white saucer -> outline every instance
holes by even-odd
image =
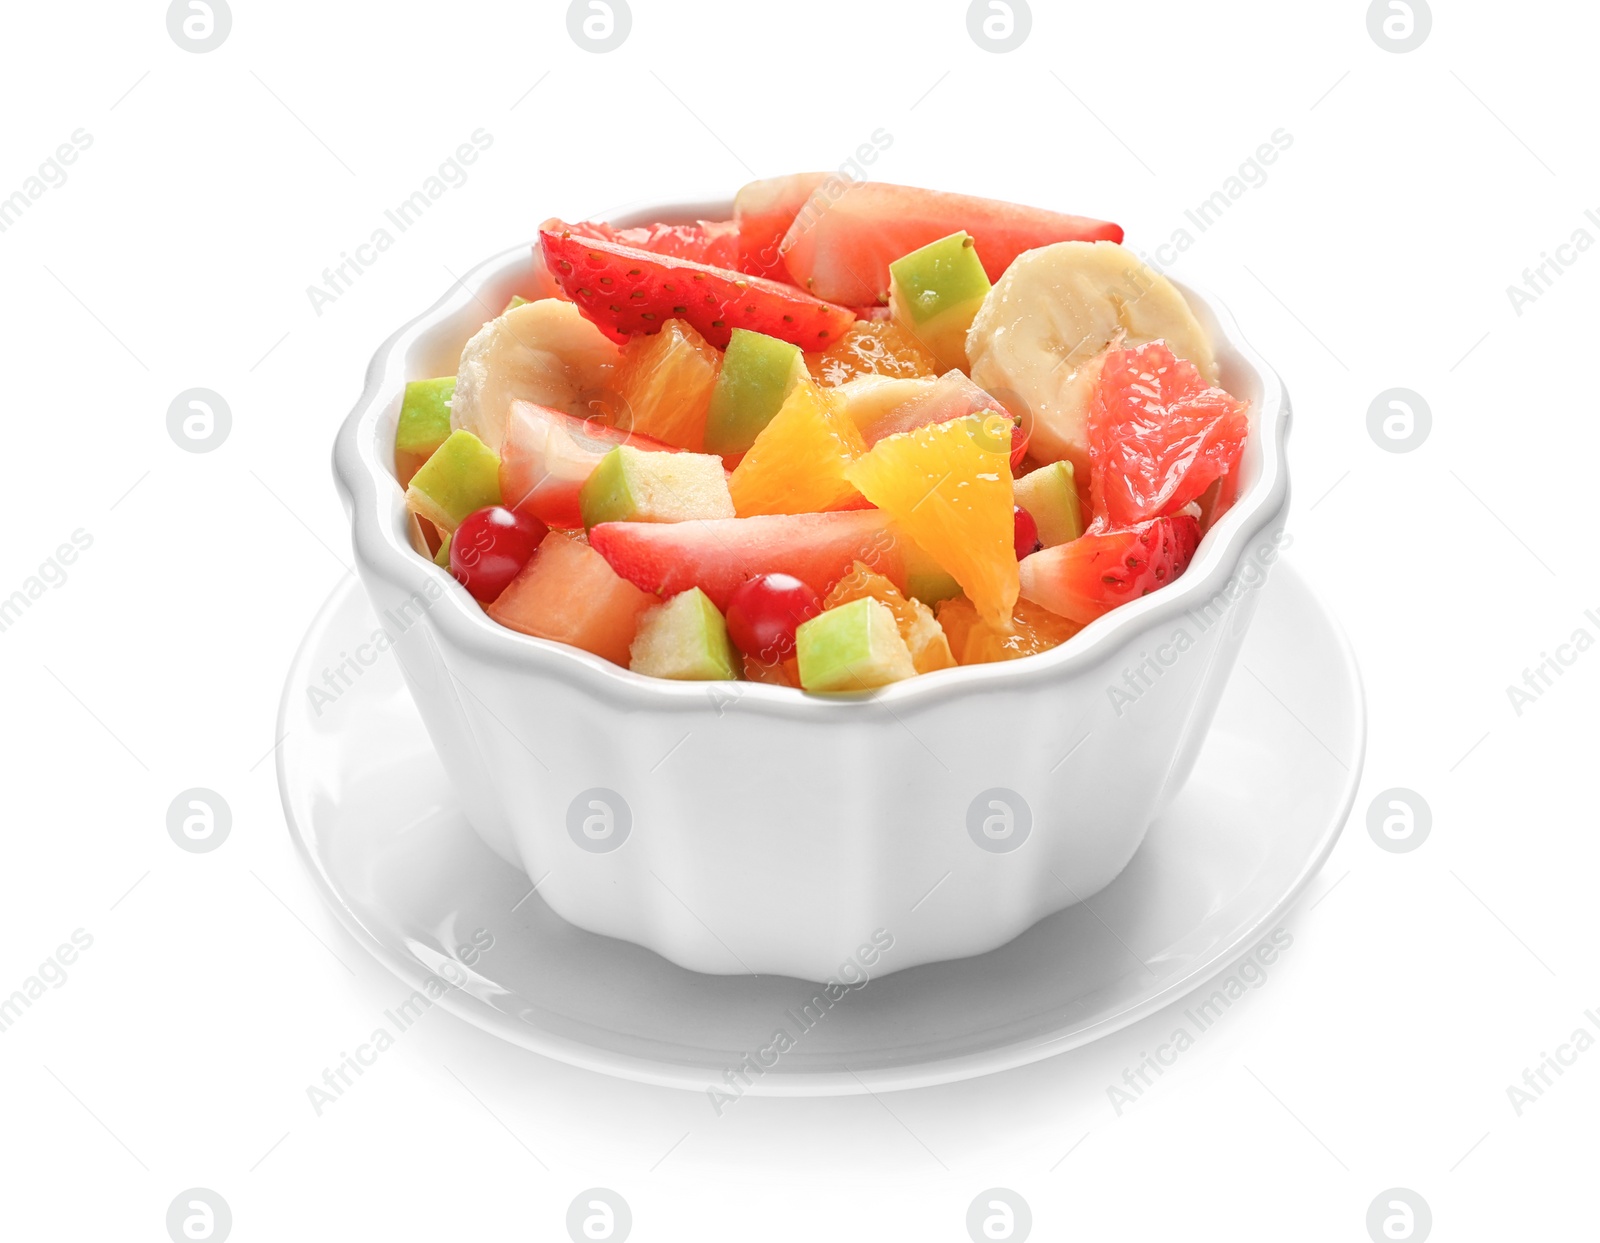
[[[1282,917],[1330,852],[1353,802],[1363,756],[1366,720],[1357,666],[1337,623],[1290,567],[1280,564],[1266,587],[1242,656],[1192,777],[1118,880],[1094,898],[1043,920],[1012,942],[985,955],[890,973],[844,995],[816,1022],[802,1012],[821,987],[782,977],[707,976],[686,971],[637,946],[578,930],[546,909],[528,878],[489,850],[466,823],[391,656],[358,663],[379,625],[355,580],[338,587],[315,619],[290,670],[280,714],[279,783],[291,833],[336,916],[384,965],[413,986],[444,990],[439,1004],[487,1031],[555,1059],[630,1079],[693,1089],[728,1089],[728,1072],[786,1031],[793,1044],[744,1090],[769,1095],[831,1095],[916,1087],[969,1078],[1029,1063],[1092,1041],[1170,1004],[1221,971]]]

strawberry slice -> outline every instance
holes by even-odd
[[[540,230],[541,245],[549,271],[586,316],[616,341],[658,332],[668,318],[679,317],[692,324],[714,347],[726,348],[734,326],[753,330],[816,351],[831,345],[856,318],[851,310],[816,299],[793,287],[699,263],[582,235],[560,221],[550,221]]]
[[[740,260],[740,227],[733,221],[701,221],[688,225],[671,225],[660,223],[619,229],[607,223],[585,222],[564,226],[576,236],[622,245],[726,269],[736,268]]]
[[[590,543],[619,575],[641,588],[668,597],[691,587],[700,587],[719,609],[726,609],[735,587],[761,573],[787,573],[824,592],[861,560],[903,588],[905,579],[901,539],[886,514],[873,509],[661,523],[613,522],[595,525],[589,532]]]
[[[1157,518],[1127,530],[1092,531],[1078,539],[1031,554],[1019,563],[1021,597],[1084,626],[1120,605],[1155,591],[1179,577],[1189,565],[1200,540],[1199,523],[1192,515]]]
[[[1174,513],[1201,497],[1216,480],[1235,472],[1248,431],[1248,404],[1205,382],[1192,362],[1176,358],[1164,342],[1158,341],[1135,348],[1108,352],[1088,420],[1092,510],[1118,528]]]

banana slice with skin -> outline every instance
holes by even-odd
[[[1032,250],[1018,257],[989,292],[969,331],[966,343],[972,379],[1030,424],[1030,455],[1039,461],[1070,460],[1081,482],[1088,480],[1087,418],[1106,353],[1112,348],[1132,347],[1163,338],[1175,354],[1194,363],[1209,383],[1217,382],[1216,359],[1208,336],[1177,288],[1126,248],[1113,242],[1068,241]]]
[[[512,401],[525,400],[588,419],[596,399],[620,359],[620,348],[582,315],[574,303],[551,298],[523,304],[486,323],[466,344],[461,356],[451,411],[451,427],[470,431],[499,454]]]

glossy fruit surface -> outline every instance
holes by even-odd
[[[931,609],[920,600],[909,598],[884,576],[858,562],[828,593],[823,603],[826,610],[869,595],[890,609],[911,655],[917,673],[924,673],[953,666],[955,662],[945,635]]]
[[[956,659],[963,665],[1011,660],[1051,650],[1079,631],[1080,625],[1026,600],[1018,600],[1009,626],[1003,628],[990,626],[980,618],[971,603],[962,596],[939,604],[938,620],[945,632]]]
[[[799,625],[822,610],[819,594],[806,583],[786,573],[760,574],[740,584],[731,595],[726,612],[729,637],[741,652],[763,664],[777,664],[794,654],[795,632]]]
[[[493,620],[525,634],[570,644],[626,667],[641,616],[660,600],[618,576],[598,553],[578,540],[557,531],[548,535],[522,571],[486,610]]]
[[[743,272],[783,282],[791,282],[781,257],[781,245],[789,229],[814,192],[830,175],[825,173],[801,173],[749,182],[739,190],[734,200],[734,221],[738,236],[738,269]]]
[[[867,449],[852,419],[831,400],[827,392],[805,378],[796,383],[776,413],[758,435],[733,472],[729,485],[736,512],[741,516],[809,513],[850,507],[860,494],[845,476],[846,468]]]
[[[735,221],[699,221],[690,225],[669,225],[661,223],[619,229],[605,223],[583,222],[567,226],[575,235],[649,251],[654,253],[730,269],[736,268],[739,260],[739,232]]]
[[[1043,550],[1023,560],[1019,566],[1022,597],[1083,626],[1113,609],[1167,585],[1184,573],[1201,539],[1197,519],[1187,514],[1155,519],[1130,529],[1089,533],[1074,541]]]
[[[1193,363],[1176,357],[1163,341],[1111,352],[1106,357],[1088,421],[1092,505],[1095,513],[1119,528],[1173,513],[1199,499],[1216,480],[1236,470],[1248,432],[1248,404],[1207,383]]]
[[[1107,222],[977,197],[870,181],[851,182],[815,210],[801,210],[780,248],[785,267],[796,284],[817,296],[850,305],[882,304],[890,290],[889,263],[963,229],[970,234],[989,281],[996,281],[1019,253],[1065,240],[1122,240],[1122,228]]]
[[[862,375],[879,375],[903,378],[935,376],[940,372],[938,361],[911,333],[890,319],[856,321],[840,340],[821,353],[808,357],[807,363],[816,379],[826,386],[836,386]]]
[[[866,498],[895,519],[915,543],[955,578],[983,616],[997,626],[1006,624],[1018,592],[1018,564],[1015,553],[1012,484],[1009,462],[1011,424],[1001,416],[992,414],[988,420],[973,415],[883,438],[845,470],[846,477]],[[1002,432],[987,425],[996,420]]]
[[[654,335],[631,338],[623,347],[621,361],[610,380],[606,400],[614,425],[696,453],[703,447],[707,413],[722,357],[697,330],[680,318],[672,318]]]
[[[861,559],[900,585],[904,580],[904,560],[898,537],[887,515],[874,509],[815,514],[766,516],[663,524],[623,522],[601,524],[590,530],[590,542],[622,577],[663,598],[697,585],[725,612],[733,592],[746,579],[765,573],[786,573],[825,591]]]
[[[1014,544],[1016,556],[1019,561],[1040,549],[1041,545],[1037,523],[1027,508],[1016,504],[1013,511],[1014,533]]]
[[[856,316],[849,309],[817,299],[793,287],[757,277],[613,243],[577,236],[560,221],[551,221],[541,231],[541,244],[548,269],[585,316],[615,341],[658,332],[673,316],[689,321],[714,347],[725,348],[735,327],[746,328],[814,350],[824,350],[842,336]]]
[[[597,419],[587,420],[529,402],[518,401],[511,403],[499,467],[499,485],[502,502],[510,508],[526,511],[553,527],[574,528],[582,525],[580,495],[583,486],[609,451],[624,443],[643,450],[675,452],[677,448],[641,435],[611,427]]]
[[[531,514],[515,512],[502,506],[491,506],[476,511],[463,520],[451,537],[448,554],[450,571],[475,599],[486,603],[495,599],[520,572],[548,533],[547,524]]]

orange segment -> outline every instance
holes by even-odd
[[[849,572],[828,592],[823,603],[824,611],[869,595],[886,605],[894,615],[902,637],[911,653],[915,669],[920,674],[956,665],[945,633],[927,606],[920,601],[906,598],[889,580],[858,560]]]
[[[857,490],[845,479],[845,468],[865,450],[865,444],[853,421],[825,393],[808,380],[800,380],[733,472],[729,482],[737,516],[811,513],[846,507],[858,502]]]
[[[807,356],[807,365],[820,383],[831,387],[840,385],[858,376],[873,374],[904,378],[935,376],[940,373],[937,360],[913,335],[891,320],[857,320],[837,342],[824,352]]]
[[[971,602],[964,597],[955,597],[941,602],[938,608],[938,621],[948,639],[951,650],[962,665],[1017,659],[1049,650],[1076,634],[1082,627],[1041,607],[1020,599],[1014,609],[1010,626],[1004,629],[991,626],[980,618]]]
[[[797,660],[792,656],[778,662],[764,663],[747,654],[743,654],[743,672],[746,680],[774,685],[786,686],[798,689],[800,684]]]
[[[986,418],[973,415],[886,437],[845,469],[845,476],[868,500],[894,518],[918,546],[958,582],[983,619],[999,629],[1007,626],[1020,588],[1014,543],[1012,479],[1009,462],[1011,423],[1005,416],[994,414]]]
[[[677,447],[698,452],[703,448],[706,414],[722,356],[691,325],[680,319],[669,319],[657,334],[631,338],[621,351],[621,360],[608,386],[608,401],[616,427],[638,432]]]

